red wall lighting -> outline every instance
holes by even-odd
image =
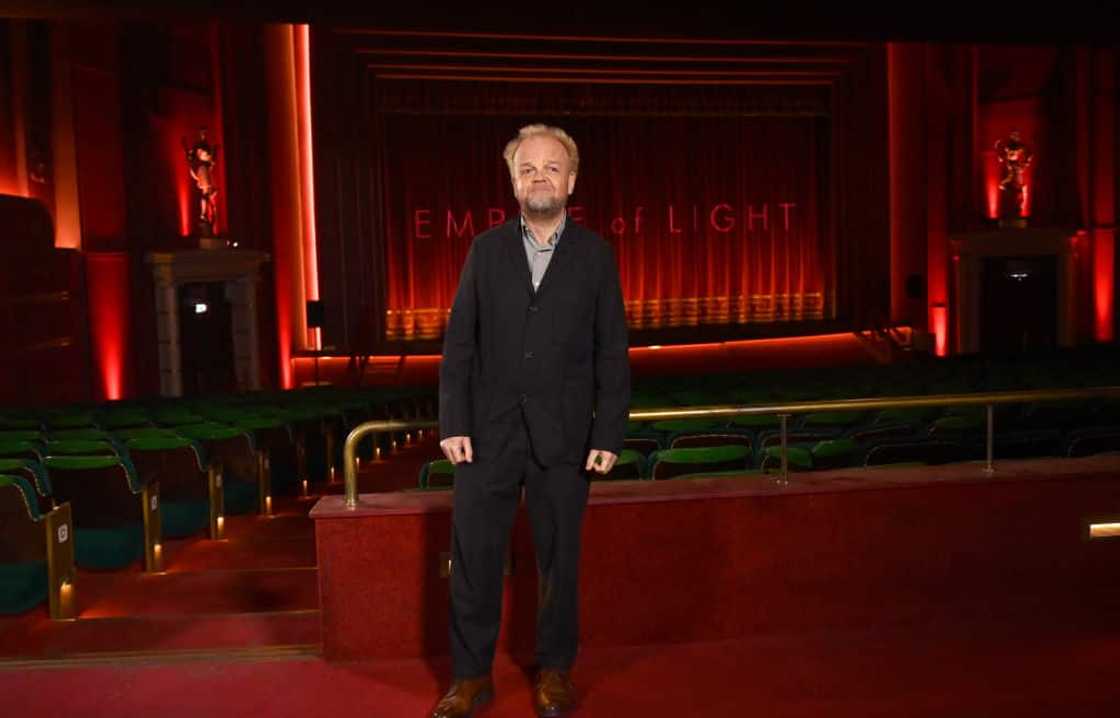
[[[948,309],[945,304],[933,304],[930,308],[930,326],[933,332],[935,340],[935,355],[939,357],[944,357],[948,356],[949,339],[948,334]]]
[[[103,400],[117,400],[126,396],[126,363],[128,355],[128,341],[131,318],[129,268],[129,255],[124,252],[86,253],[91,345],[94,363],[97,398]]]

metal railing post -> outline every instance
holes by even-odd
[[[788,483],[788,453],[787,449],[788,441],[788,420],[791,414],[783,413],[780,416],[780,431],[781,483]]]
[[[986,407],[986,464],[985,471],[988,473],[994,473],[994,405],[989,403]]]

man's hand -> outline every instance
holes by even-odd
[[[589,471],[593,470],[606,475],[613,467],[619,456],[606,450],[592,449],[589,453],[584,469]]]
[[[470,437],[466,436],[454,436],[443,439],[440,443],[440,446],[444,454],[454,465],[463,462],[471,463],[473,459],[473,451]]]

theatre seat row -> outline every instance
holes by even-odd
[[[609,480],[666,479],[699,471],[712,471],[733,470],[741,473],[750,468],[750,448],[742,445],[730,445],[683,449],[673,449],[660,451],[649,457],[631,449],[624,449],[611,471],[607,475],[591,474],[591,479],[595,481]],[[419,472],[418,489],[444,489],[452,487],[454,482],[454,468],[450,461],[443,459],[426,463]]]
[[[929,411],[889,410],[867,417],[853,411],[846,417],[818,414],[791,418],[787,435],[789,463],[796,468],[829,468],[915,461],[934,464],[973,459],[985,455],[986,419],[983,408],[976,410],[948,410],[942,417],[922,419]],[[649,456],[665,450],[711,446],[741,445],[751,450],[754,468],[767,469],[780,459],[781,432],[773,427],[780,420],[775,416],[751,416],[751,422],[687,420],[632,424],[625,443],[627,447]],[[1054,456],[1079,456],[1120,449],[1120,420],[1112,424],[1111,407],[1098,413],[1086,405],[1078,415],[1067,411],[1063,422],[1037,429],[1038,424],[1012,420],[1009,412],[995,422],[995,454],[1003,458]],[[1037,416],[1029,406],[1022,416]]]
[[[1098,345],[1044,354],[996,358],[969,356],[940,359],[916,356],[911,360],[888,365],[762,370],[738,373],[713,371],[698,375],[640,378],[634,381],[631,407],[637,409],[718,404],[768,404],[784,402],[855,398],[968,393],[998,391],[1105,386],[1120,384],[1120,346]],[[1048,404],[1054,412],[1059,408]]]
[[[218,538],[225,515],[253,511],[268,512],[273,492],[295,492],[312,480],[326,480],[339,463],[341,448],[337,436],[359,422],[374,418],[421,418],[435,406],[427,395],[398,397],[392,402],[374,393],[339,393],[329,397],[322,391],[313,407],[306,397],[301,404],[248,403],[243,396],[222,401],[166,403],[126,409],[108,407],[37,412],[0,412],[0,502],[5,521],[4,553],[0,554],[0,587],[13,599],[0,601],[0,612],[21,611],[42,601],[48,592],[44,577],[42,518],[61,511],[67,516],[71,563],[91,569],[119,569],[141,559],[150,571],[160,568],[162,540],[205,533],[212,538]],[[366,446],[367,457],[380,447]],[[67,579],[72,591],[73,569]]]

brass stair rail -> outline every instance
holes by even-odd
[[[747,416],[752,415],[776,415],[781,417],[782,481],[789,479],[786,453],[788,416],[829,411],[856,411],[883,409],[960,406],[985,406],[987,410],[987,458],[986,471],[993,472],[994,422],[994,405],[1120,397],[1120,385],[1090,388],[1031,390],[836,400],[829,400],[759,405],[717,405],[685,408],[643,409],[629,412],[630,421]],[[358,506],[356,450],[358,442],[368,434],[424,428],[439,427],[436,420],[377,420],[363,423],[351,430],[346,439],[344,450],[345,504],[351,510]]]
[[[345,490],[345,504],[348,509],[356,509],[358,504],[357,467],[357,445],[366,435],[373,434],[373,438],[376,443],[378,434],[388,431],[398,431],[415,429],[438,428],[438,421],[432,420],[374,420],[360,424],[350,431],[345,441],[343,454]]]

